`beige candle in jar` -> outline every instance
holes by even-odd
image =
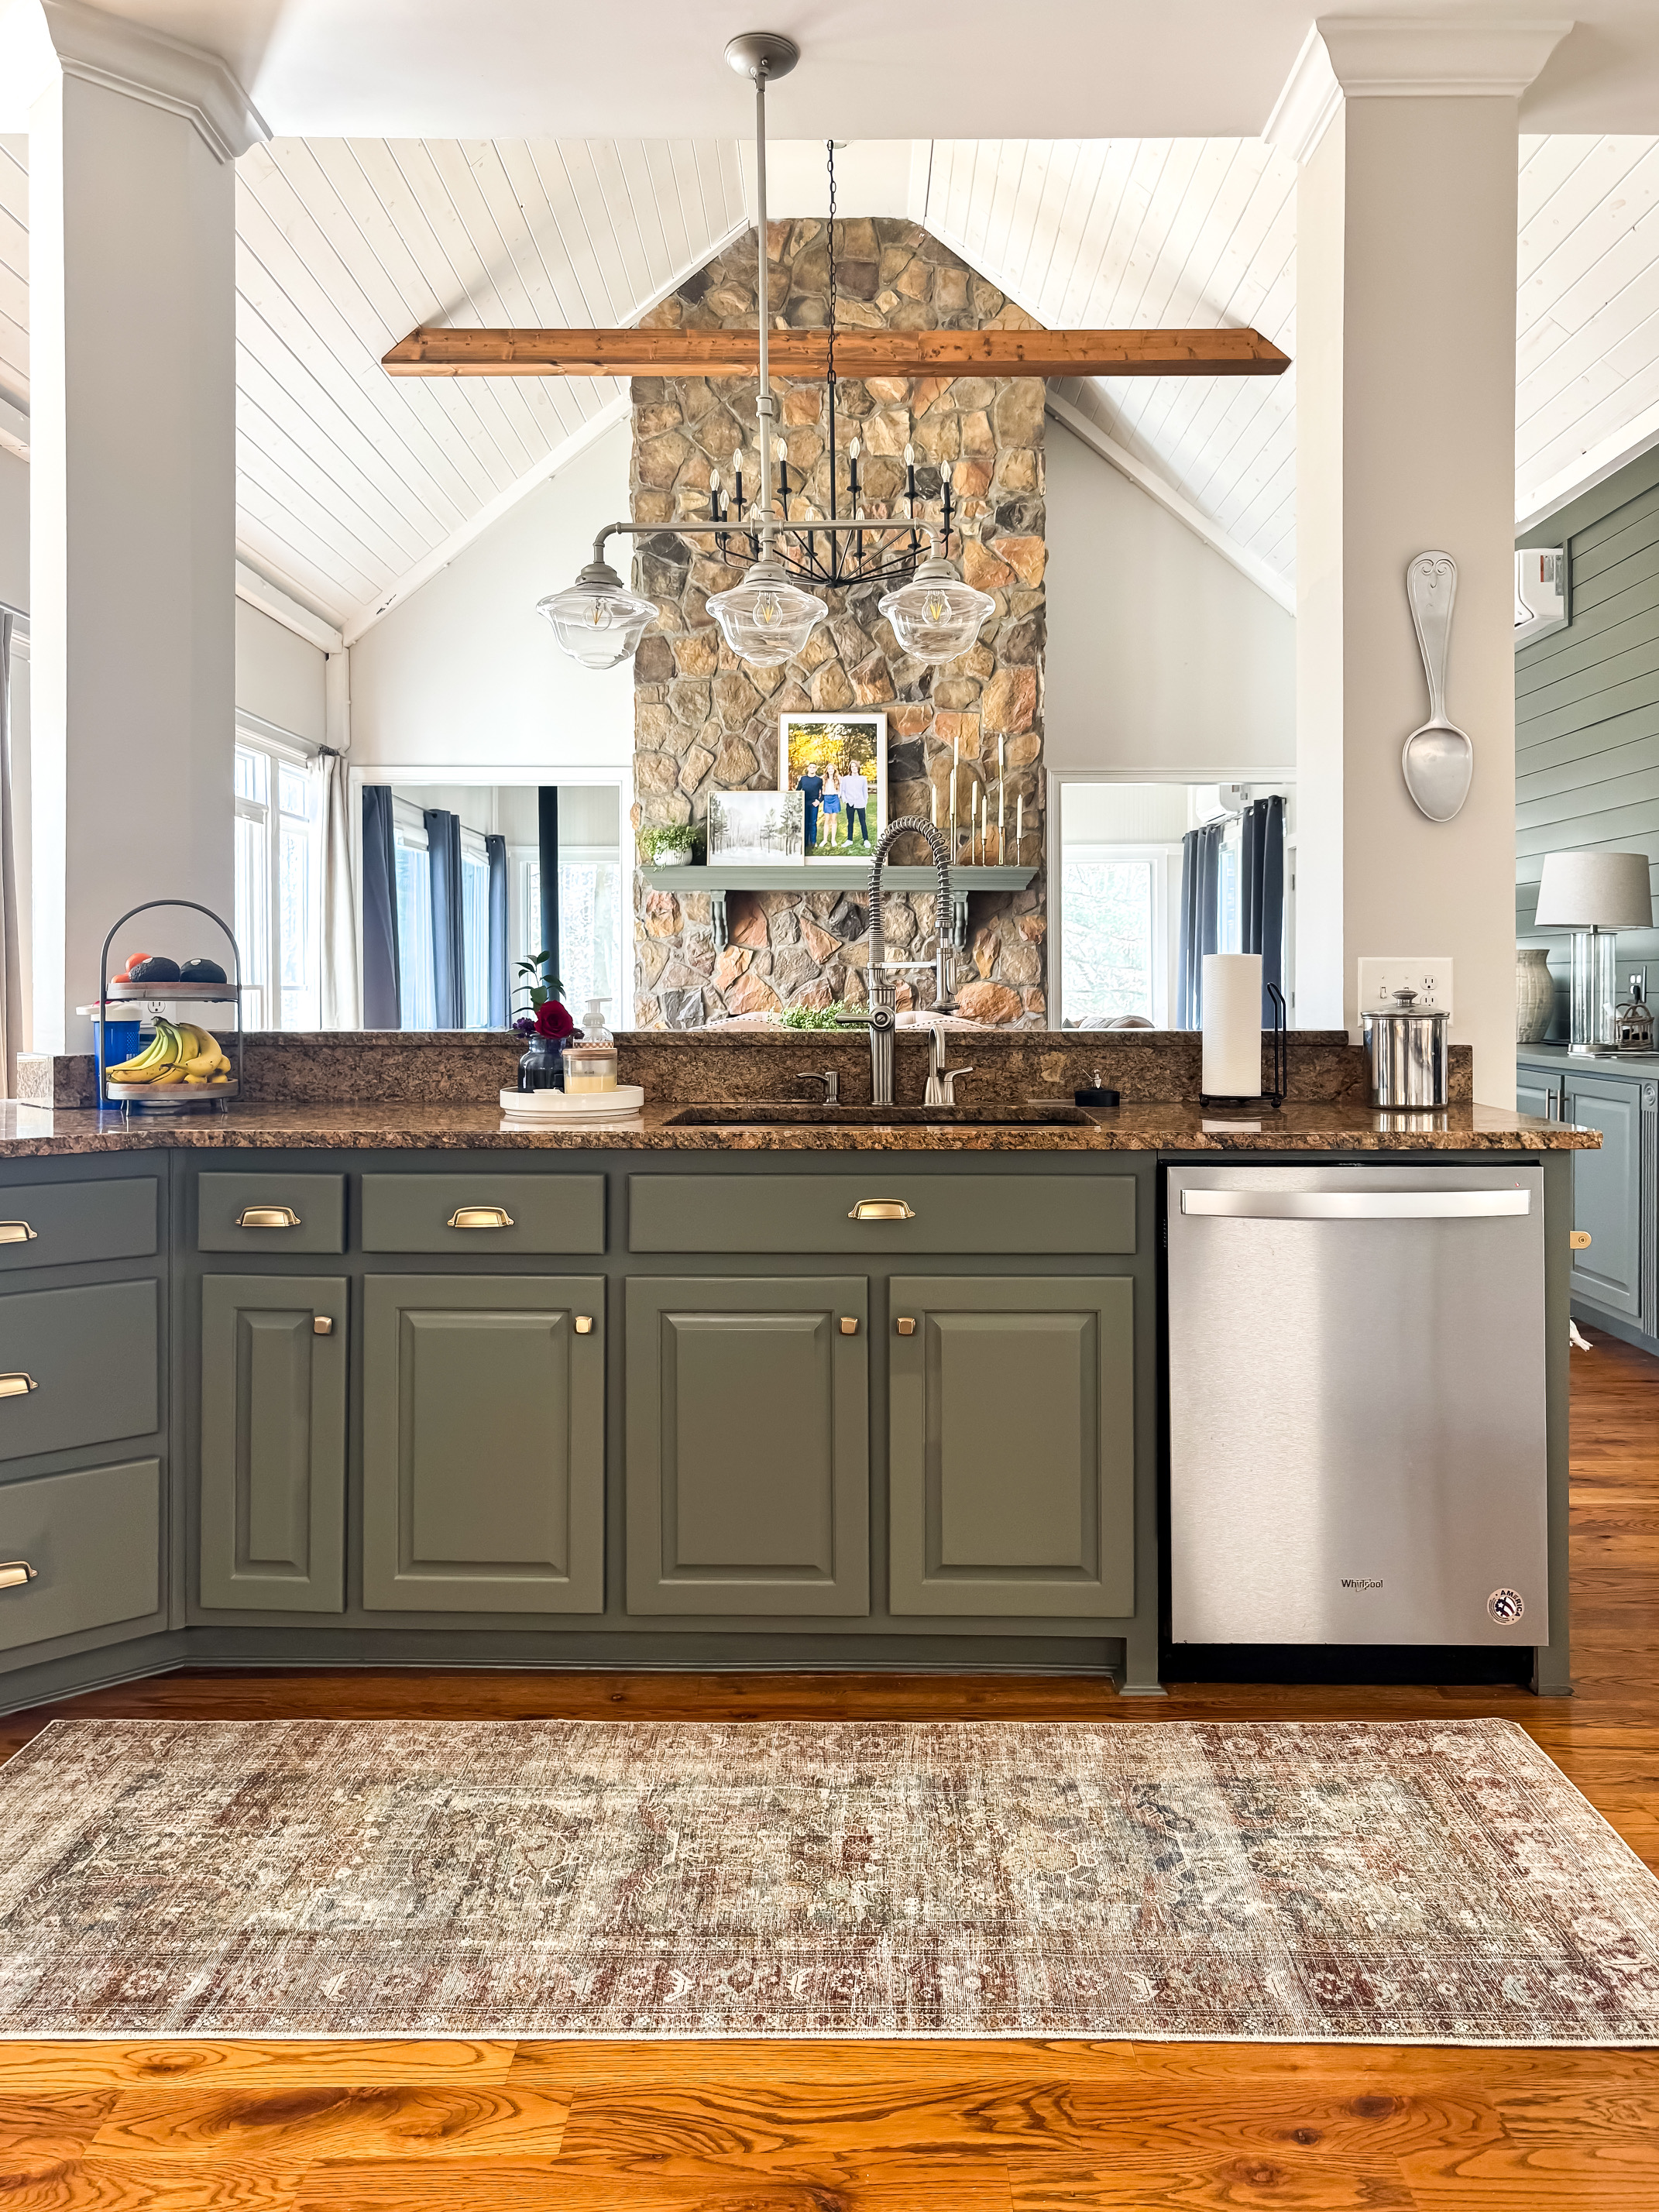
[[[564,1055],[566,1093],[571,1095],[614,1091],[617,1087],[617,1054],[612,1044],[578,1041],[567,1046]]]

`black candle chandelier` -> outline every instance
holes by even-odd
[[[837,295],[835,235],[836,216],[836,141],[825,141],[829,185],[827,333],[827,514],[820,519],[810,502],[808,476],[792,488],[787,456],[776,459],[777,484],[772,510],[783,527],[774,542],[774,558],[788,576],[830,589],[912,576],[927,550],[947,552],[955,514],[950,462],[940,467],[937,525],[917,523],[921,498],[913,444],[906,445],[903,515],[872,518],[866,526],[860,478],[860,440],[854,435],[848,448],[848,501],[853,529],[844,528],[838,509],[837,410],[838,379],[835,356]],[[731,495],[723,489],[718,468],[710,472],[710,516],[717,525],[750,518],[757,510],[746,509],[742,450],[738,451]],[[751,562],[761,557],[761,539],[757,527],[718,530],[716,538],[722,557],[729,561],[744,545]],[[804,512],[792,516],[791,496],[799,499]],[[813,529],[819,520],[831,527]],[[763,232],[759,251],[767,252]]]

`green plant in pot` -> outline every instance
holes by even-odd
[[[690,823],[650,826],[639,832],[639,847],[644,864],[660,867],[688,865],[693,861],[702,833]]]

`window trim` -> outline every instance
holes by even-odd
[[[264,833],[264,918],[261,932],[264,980],[258,987],[262,998],[260,1028],[274,1031],[285,1030],[281,951],[281,844],[283,822],[296,818],[282,809],[279,772],[285,767],[311,778],[315,750],[272,733],[273,726],[253,726],[251,719],[239,713],[234,723],[234,750],[262,757],[266,763],[264,800],[235,796],[233,817],[260,824]],[[311,847],[309,938],[312,972],[307,984],[321,1019],[321,812],[314,805],[307,820]],[[253,948],[240,946],[246,964]],[[237,902],[233,887],[233,914]]]
[[[1143,862],[1151,864],[1151,941],[1152,1022],[1158,1029],[1169,1028],[1171,1002],[1172,918],[1170,906],[1171,857],[1179,855],[1180,846],[1153,842],[1125,843],[1098,842],[1064,847],[1060,856],[1060,873],[1067,863]],[[1063,969],[1057,951],[1054,994],[1058,1000],[1063,998]],[[1060,1006],[1058,1017],[1063,1021],[1066,1009]]]

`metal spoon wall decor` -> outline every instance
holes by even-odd
[[[1409,795],[1420,811],[1432,822],[1448,822],[1459,812],[1468,796],[1473,773],[1473,744],[1468,734],[1448,718],[1445,709],[1445,688],[1451,623],[1458,576],[1455,560],[1444,551],[1427,550],[1414,557],[1407,568],[1407,595],[1425,672],[1429,699],[1429,719],[1407,737],[1402,751],[1402,771]]]

